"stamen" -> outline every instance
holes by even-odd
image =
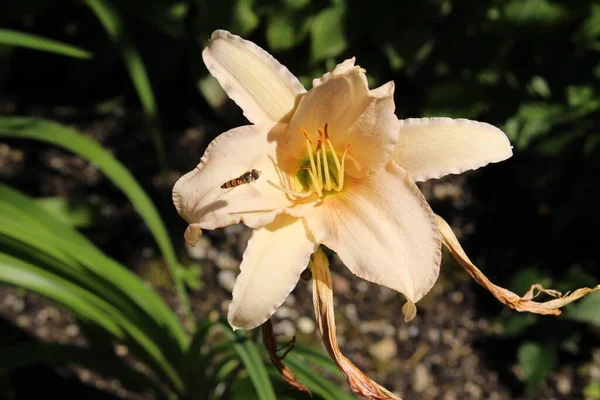
[[[267,180],[267,184],[268,183],[275,188],[283,192],[294,196],[304,198],[309,197],[314,193],[313,189],[311,189],[307,192],[300,192],[284,188],[274,183],[270,180]]]
[[[307,132],[304,128],[298,128],[304,135],[307,140],[312,144],[313,143],[310,137]]]
[[[344,175],[345,159],[348,151],[350,147],[350,145],[348,145],[345,150],[342,156],[341,162],[341,166],[339,174],[338,186],[333,189],[338,192],[342,190],[344,183]]]
[[[321,150],[321,146],[317,145],[316,159],[317,167],[316,174],[318,183],[317,187],[318,187],[319,192],[322,191],[323,187],[322,180],[323,179],[322,174],[322,168],[320,152]],[[319,141],[319,144],[321,144],[321,141]]]
[[[331,178],[329,172],[328,162],[327,157],[326,151],[321,151],[323,161],[325,178],[326,183],[325,187],[328,191],[332,189]]]

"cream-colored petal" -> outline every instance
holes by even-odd
[[[219,82],[229,97],[239,105],[250,122],[257,123],[270,121],[275,122],[287,122],[301,94],[307,92],[294,75],[267,52],[255,44],[223,30],[217,30],[212,35],[210,44],[202,53],[203,59],[209,71]]]
[[[346,146],[350,146],[346,162],[347,173],[351,176],[364,177],[384,167],[389,161],[398,138],[397,121],[393,96],[394,88],[393,81],[375,90],[369,90],[364,70],[358,66],[353,66],[354,60],[350,59],[340,65],[331,73],[326,74],[320,79],[315,81],[315,87],[303,96],[290,122],[288,135],[290,141],[304,141],[304,136],[297,128],[305,128],[315,143],[318,139],[318,129],[323,129],[327,122],[331,141],[340,155],[345,150]],[[299,158],[305,156],[302,147],[294,144],[299,151],[295,156]]]
[[[314,208],[314,213],[306,217],[310,228],[316,240],[337,252],[342,261],[354,274],[367,280],[396,290],[404,294],[410,302],[415,303],[429,291],[438,277],[441,254],[441,240],[433,214],[425,199],[407,172],[391,161],[385,168],[363,180],[351,179],[340,193],[326,196],[321,205]]]
[[[179,214],[193,226],[189,228],[185,238],[197,239],[199,229],[213,229],[237,223],[241,221],[252,227],[258,227],[269,223],[286,208],[291,207],[287,212],[293,214],[297,210],[286,195],[269,184],[268,180],[278,183],[287,176],[279,167],[283,156],[277,152],[278,144],[282,142],[286,128],[285,124],[268,124],[245,126],[233,129],[218,136],[208,147],[198,166],[178,180],[173,189],[173,200]],[[257,181],[226,189],[220,188],[223,184],[253,169],[259,170],[260,175]]]
[[[303,270],[307,268],[310,256],[318,247],[313,238],[307,230],[303,219],[281,214],[271,224],[255,230],[250,239],[241,264],[241,272],[237,279],[233,292],[233,299],[229,307],[228,320],[233,329],[251,329],[264,323],[284,301],[296,285]]]
[[[313,88],[314,88],[326,82],[333,77],[339,76],[344,74],[351,69],[355,67],[355,57],[346,60],[341,63],[336,65],[336,66],[332,72],[325,73],[322,77],[313,79]]]
[[[499,129],[489,124],[465,119],[438,118],[403,119],[399,123],[400,131],[398,141],[393,156],[394,161],[404,169],[408,171],[415,181],[425,181],[432,178],[439,178],[448,174],[456,174],[484,166],[489,163],[502,161],[512,156],[512,148],[506,135]]]

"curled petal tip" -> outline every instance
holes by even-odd
[[[409,322],[413,320],[416,316],[417,312],[417,309],[415,304],[409,300],[407,300],[407,302],[403,305],[402,310],[404,316],[404,320],[405,322]]]
[[[186,230],[184,234],[184,237],[186,242],[189,246],[194,247],[197,243],[199,239],[202,234],[202,231],[198,224],[190,224]]]

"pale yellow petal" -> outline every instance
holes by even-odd
[[[267,52],[255,44],[223,30],[217,30],[212,35],[210,44],[203,52],[203,59],[209,71],[219,82],[229,97],[239,105],[250,122],[257,123],[270,121],[275,122],[287,122],[294,108],[302,93],[306,91],[294,75]]]
[[[364,177],[382,168],[389,162],[398,138],[397,121],[393,96],[394,86],[392,82],[374,90],[369,90],[365,74],[361,68],[353,65],[353,58],[341,64],[332,72],[315,81],[316,86],[304,95],[289,125],[289,141],[304,141],[304,136],[297,129],[304,128],[316,143],[319,137],[318,129],[323,130],[326,123],[331,141],[339,155],[349,146],[346,162],[347,174],[356,177]],[[299,151],[293,155],[299,158],[305,157],[301,146],[293,145]]]
[[[438,277],[441,252],[441,239],[431,210],[425,199],[406,171],[391,162],[383,170],[362,180],[351,179],[340,194],[326,196],[320,206],[315,207],[314,213],[306,217],[310,228],[317,241],[336,251],[342,261],[354,274],[367,280],[396,290],[404,294],[409,301],[415,303],[429,291]]]
[[[241,264],[241,272],[238,278],[233,291],[233,299],[229,307],[228,320],[231,326],[236,329],[251,329],[264,323],[284,301],[296,285],[303,270],[307,268],[310,256],[318,246],[306,228],[303,219],[281,214],[271,224],[255,230],[250,239]]]
[[[213,229],[237,223],[241,221],[254,228],[270,223],[284,209],[289,208],[288,213],[299,212],[286,194],[274,188],[268,181],[279,183],[290,177],[279,167],[285,163],[278,148],[286,129],[285,124],[268,124],[245,126],[233,129],[218,136],[208,147],[198,166],[178,180],[173,189],[173,200],[178,212],[186,221],[194,226],[194,231],[187,234],[193,240],[196,229]],[[259,170],[259,178],[253,182],[226,189],[221,187],[224,183],[239,177],[253,169]]]
[[[502,161],[512,156],[512,148],[506,135],[499,129],[489,124],[465,119],[435,118],[423,118],[400,120],[398,141],[393,154],[393,158],[396,163],[409,172],[415,181],[423,181],[433,178],[439,178],[448,174],[457,174],[484,166],[490,163]]]

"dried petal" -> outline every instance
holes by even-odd
[[[318,329],[328,352],[344,375],[353,392],[369,399],[378,400],[389,399],[402,400],[372,380],[342,354],[337,344],[336,337],[336,331],[333,304],[333,295],[331,277],[329,269],[329,263],[326,256],[320,248],[312,256],[309,265],[313,278],[313,301]]]
[[[580,288],[569,294],[563,296],[561,292],[555,290],[543,288],[541,284],[533,284],[529,290],[522,297],[506,289],[493,284],[468,258],[450,227],[444,219],[436,214],[436,220],[442,237],[443,243],[452,253],[455,258],[460,264],[464,268],[469,272],[476,282],[488,290],[501,302],[510,308],[520,312],[529,312],[538,314],[555,315],[561,315],[560,308],[592,292],[600,290],[600,284],[593,288]],[[544,302],[538,302],[533,300],[542,292],[557,298]]]
[[[311,391],[304,385],[298,381],[294,373],[281,362],[292,348],[288,349],[281,357],[277,353],[277,343],[273,333],[273,328],[270,318],[262,326],[262,334],[263,342],[266,348],[272,363],[278,370],[289,385],[298,390],[306,392],[312,397]]]

